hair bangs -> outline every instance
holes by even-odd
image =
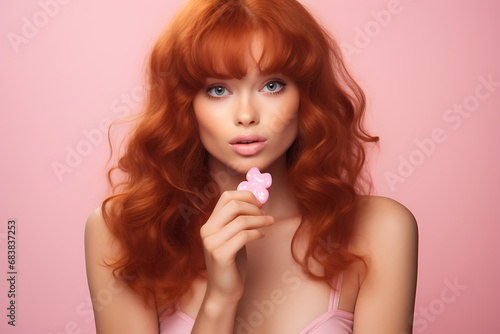
[[[240,79],[246,76],[249,58],[248,57],[252,43],[252,35],[253,29],[249,27],[245,28],[236,26],[233,29],[220,26],[208,31],[199,38],[192,46],[190,54],[191,62],[190,66],[196,74],[197,84],[204,84],[205,79],[209,77],[229,79],[233,78]]]
[[[233,5],[222,6],[204,21],[203,25],[194,32],[190,45],[184,56],[187,75],[184,79],[193,87],[200,89],[205,83],[206,78],[210,77],[226,79],[241,79],[246,75],[248,66],[255,66],[264,75],[275,73],[282,73],[297,81],[312,79],[311,75],[318,72],[317,56],[314,52],[310,40],[301,33],[297,34],[299,27],[276,23],[254,14],[246,7]],[[257,54],[251,52],[253,47],[257,50]],[[252,53],[255,58],[251,58]]]

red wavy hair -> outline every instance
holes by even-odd
[[[358,195],[372,191],[370,178],[364,169],[366,155],[363,143],[379,141],[362,130],[362,123],[365,107],[365,96],[346,69],[337,43],[300,3],[294,0],[243,0],[237,1],[197,0],[188,2],[174,17],[159,38],[152,51],[148,64],[148,92],[145,108],[139,115],[124,152],[117,164],[109,170],[107,177],[113,194],[102,202],[103,216],[109,228],[122,245],[124,252],[120,258],[108,263],[113,272],[147,300],[153,296],[156,307],[164,309],[178,301],[189,290],[194,278],[206,275],[201,238],[198,232],[210,215],[219,197],[201,190],[218,186],[207,167],[207,153],[201,143],[192,104],[196,92],[203,87],[206,77],[234,78],[241,79],[246,73],[245,57],[255,33],[262,33],[264,48],[258,66],[263,74],[281,72],[297,82],[300,92],[299,127],[298,136],[286,153],[289,180],[299,204],[302,218],[299,230],[311,221],[308,250],[302,263],[292,251],[293,257],[313,279],[329,281],[355,260],[363,259],[348,250],[357,210]],[[316,276],[309,270],[307,262],[312,257],[325,268],[325,276]],[[120,171],[124,177],[119,184],[112,180],[112,171]],[[326,242],[336,247],[324,247]]]

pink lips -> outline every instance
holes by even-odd
[[[233,150],[237,153],[246,156],[254,155],[260,151],[266,146],[267,141],[268,140],[255,134],[242,134],[237,136],[230,141],[230,144]]]

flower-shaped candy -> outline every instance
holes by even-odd
[[[246,176],[247,180],[242,182],[238,185],[237,190],[248,190],[252,192],[259,201],[263,204],[267,201],[269,197],[269,193],[267,189],[271,186],[272,182],[272,178],[270,173],[263,173],[262,175],[257,167],[253,167],[248,171]]]

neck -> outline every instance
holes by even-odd
[[[286,160],[286,156],[282,155],[280,158],[261,171],[261,173],[270,173],[272,177],[272,184],[269,190],[269,199],[262,207],[263,211],[272,216],[277,220],[283,219],[299,215],[296,200],[291,191],[287,175]],[[241,173],[229,167],[212,157],[209,158],[209,166],[210,172],[216,181],[220,189],[221,193],[227,190],[236,190],[239,183],[246,180],[246,174]]]

